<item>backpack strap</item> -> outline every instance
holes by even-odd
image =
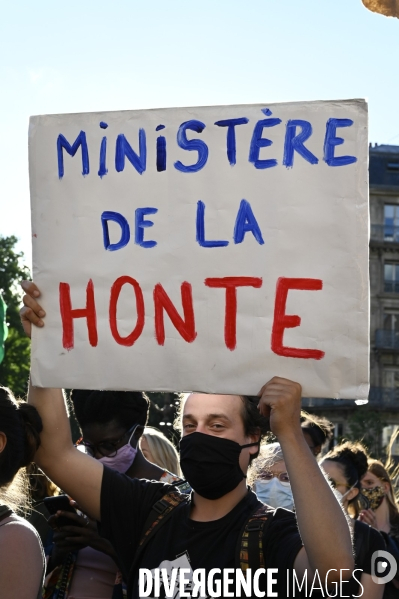
[[[149,541],[159,529],[173,514],[175,509],[182,504],[188,504],[190,499],[189,495],[173,491],[165,495],[153,505],[142,529],[144,532],[140,541],[129,572],[128,579],[128,597],[132,596],[132,586],[134,579],[135,572],[137,568],[139,560],[145,547]]]
[[[249,567],[253,571],[259,568],[264,568],[263,539],[265,533],[272,520],[272,515],[275,510],[269,506],[264,504],[258,503],[256,509],[252,515],[247,519],[242,528],[239,536],[236,548],[236,566],[241,568],[244,573]]]
[[[155,533],[158,530],[160,523],[164,524],[172,514],[173,510],[181,504],[188,502],[188,496],[181,493],[172,491],[164,496],[153,505],[143,527],[144,533],[137,548],[141,549]]]
[[[55,568],[49,576],[42,591],[42,599],[67,599],[77,559],[78,551],[69,552],[61,565]]]
[[[4,510],[0,516],[0,521],[4,520],[12,515],[12,513],[13,513],[11,509],[6,509],[8,510]]]

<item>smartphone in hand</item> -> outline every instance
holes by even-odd
[[[60,510],[72,513],[77,514],[77,512],[70,504],[70,500],[68,496],[64,494],[64,495],[53,496],[44,498],[43,502],[46,507],[51,515],[56,514]],[[57,526],[59,527],[71,525],[78,525],[77,523],[73,522],[68,518],[64,516],[57,517]]]

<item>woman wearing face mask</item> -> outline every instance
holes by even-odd
[[[386,585],[386,590],[384,595],[384,599],[399,597],[399,511],[392,484],[388,473],[381,462],[369,458],[368,465],[368,470],[363,477],[361,481],[362,489],[362,494],[369,500],[369,508],[361,511],[358,519],[372,526],[380,532],[384,538],[387,546],[387,550],[394,556],[398,564],[398,572],[396,578]]]
[[[293,496],[281,447],[279,443],[273,443],[269,444],[261,445],[259,455],[252,463],[248,476],[248,480],[260,501],[275,508],[283,507],[292,511],[294,507]]]
[[[337,446],[331,451],[325,455],[320,464],[322,469],[326,472],[346,513],[354,535],[355,563],[355,568],[359,569],[353,578],[344,587],[344,595],[352,597],[360,596],[364,599],[382,599],[385,585],[376,584],[372,579],[372,556],[375,551],[386,549],[384,540],[378,531],[356,519],[361,509],[360,499],[361,479],[367,471],[367,455],[363,447],[359,444],[347,442]]]
[[[164,469],[148,461],[140,450],[139,441],[148,418],[149,399],[143,394],[138,392],[124,392],[75,390],[70,394],[76,418],[82,432],[82,437],[77,446],[111,468],[132,478],[143,478],[170,483],[181,481],[178,477]],[[66,590],[62,598],[75,599],[91,598],[102,599],[118,599],[123,597],[124,586],[116,563],[116,558],[112,545],[98,534],[97,524],[86,516],[60,512],[59,516],[65,516],[71,520],[71,525],[57,528],[57,516],[51,517],[49,521],[54,529],[53,544],[49,552],[48,575],[45,588],[45,599],[58,599],[60,582],[65,580]]]

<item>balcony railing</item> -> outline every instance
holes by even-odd
[[[399,281],[391,280],[385,280],[384,283],[384,291],[388,293],[399,293]]]
[[[390,225],[377,225],[373,224],[375,225],[371,225],[371,239],[376,241],[387,242],[399,243],[399,227],[394,226]]]
[[[390,349],[399,350],[399,331],[387,330],[378,329],[375,333],[375,347],[381,349]]]
[[[373,387],[371,386],[369,396],[369,406],[373,407],[394,408],[399,409],[399,388]]]
[[[369,394],[368,409],[383,408],[391,410],[399,411],[399,388],[371,387]],[[309,408],[319,410],[334,410],[342,408],[357,409],[362,409],[362,406],[356,406],[355,401],[345,399],[339,400],[324,398],[303,398],[302,403],[302,408],[306,409]]]
[[[353,400],[341,399],[341,400],[326,398],[305,398],[305,396],[302,400],[302,408],[306,409],[309,408],[321,408],[325,409],[348,408],[352,408],[357,406]]]

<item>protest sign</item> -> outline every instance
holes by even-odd
[[[45,328],[34,331],[32,342],[32,374],[34,385],[76,388],[196,391],[255,394],[274,374],[301,382],[305,396],[362,399],[368,396],[368,246],[367,107],[363,100],[185,108],[42,116],[31,117],[29,144],[34,279],[42,292],[42,304],[47,313]]]

